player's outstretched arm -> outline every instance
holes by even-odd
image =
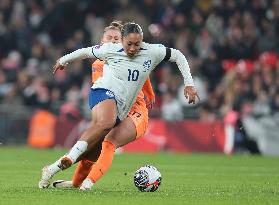
[[[184,89],[184,94],[189,104],[193,103],[194,105],[196,102],[196,97],[199,101],[200,99],[196,90],[194,84],[191,74],[190,70],[189,65],[184,55],[178,50],[172,48],[169,50],[170,54],[169,61],[171,62],[175,62],[177,65],[179,69],[182,74],[183,75],[185,88]]]
[[[92,52],[92,47],[89,47],[85,48],[79,49],[62,57],[59,59],[57,61],[53,68],[53,74],[55,74],[57,70],[63,70],[67,65],[68,64],[75,61],[84,59],[89,58],[95,58],[95,57]]]

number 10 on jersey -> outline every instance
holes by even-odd
[[[139,71],[138,70],[134,70],[128,69],[128,81],[137,81],[139,76]]]

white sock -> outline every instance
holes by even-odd
[[[48,166],[48,169],[52,176],[53,175],[57,173],[57,172],[61,171],[60,166],[59,168],[61,161],[60,163],[61,160],[65,155],[58,160],[52,164]]]
[[[81,189],[87,190],[85,189],[91,189],[93,187],[94,183],[88,178],[87,178],[82,182]]]
[[[78,157],[86,151],[88,144],[86,141],[77,141],[77,142],[72,148],[69,153],[65,155],[52,164],[48,166],[48,169],[51,175],[53,175],[62,170],[60,168],[61,160],[65,156],[71,159],[73,163],[75,162]]]
[[[66,156],[67,157],[71,159],[73,163],[75,163],[78,157],[82,154],[87,150],[88,143],[85,141],[77,141],[75,145],[72,147],[70,151]]]

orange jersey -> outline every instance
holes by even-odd
[[[98,59],[98,60],[95,61],[92,65],[92,83],[96,82],[98,78],[102,77],[103,75],[103,70],[104,62]]]
[[[143,86],[142,90],[141,91],[138,96],[136,101],[139,103],[142,103],[145,95],[149,100],[155,99],[155,95],[150,81],[150,78],[148,78]],[[92,83],[96,82],[97,79],[103,76],[103,70],[104,62],[98,59],[92,65]]]

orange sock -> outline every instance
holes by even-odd
[[[100,179],[108,170],[110,167],[112,163],[113,158],[116,147],[113,143],[108,140],[104,140],[102,144],[102,148],[101,153],[97,161],[92,168],[88,176],[86,177],[89,178],[92,182],[96,183],[96,181]]]
[[[74,187],[79,187],[82,183],[85,178],[86,178],[90,171],[94,162],[93,162],[89,160],[81,160],[78,164],[78,165],[75,170],[75,172],[72,178],[72,182]]]

